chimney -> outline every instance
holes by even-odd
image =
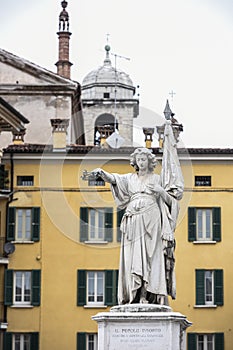
[[[51,123],[53,136],[53,150],[62,151],[62,150],[66,150],[66,143],[67,129],[69,125],[69,120],[67,119],[50,119]]]
[[[59,50],[58,61],[55,65],[57,66],[57,74],[65,78],[70,79],[71,75],[70,72],[70,68],[72,64],[69,60],[69,42],[71,34],[69,31],[69,15],[66,9],[68,2],[63,0],[61,3],[63,9],[60,14],[59,17],[59,31],[57,32],[59,43]]]
[[[13,144],[19,145],[20,144],[24,144],[24,136],[26,132],[25,128],[24,130],[17,131],[13,131]]]
[[[143,132],[145,136],[145,144],[146,148],[150,148],[152,147],[152,143],[153,139],[152,136],[154,132],[154,128],[144,127],[143,128]]]

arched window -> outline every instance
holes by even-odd
[[[117,119],[115,123],[115,118],[112,114],[106,113],[105,113],[98,116],[95,122],[94,137],[94,143],[95,145],[99,145],[100,144],[100,140],[103,135],[106,139],[108,137],[114,132],[115,128],[118,129],[118,124]]]

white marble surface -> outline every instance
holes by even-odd
[[[99,313],[92,318],[98,323],[98,350],[128,350],[132,349],[137,350],[141,349],[150,350],[186,350],[185,331],[191,324],[186,318],[185,316],[178,312],[172,312],[169,307],[162,308],[159,310],[155,311],[155,305],[148,304],[145,307],[139,303],[134,305],[125,305],[125,310],[122,311],[122,306],[118,307],[113,307],[110,312]]]

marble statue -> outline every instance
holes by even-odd
[[[176,148],[176,143],[172,130],[171,121],[166,121],[164,132],[162,170],[160,175],[154,173],[157,161],[155,156],[149,148],[137,148],[131,155],[130,164],[135,168],[135,172],[126,174],[109,173],[100,168],[93,171],[105,181],[111,184],[112,193],[118,208],[125,209],[120,228],[122,232],[119,272],[118,295],[118,304],[142,303],[163,304],[168,304],[168,295],[175,299],[176,293],[176,287],[174,266],[175,260],[174,256],[175,244],[174,234],[179,210],[179,201],[182,197],[184,185]]]

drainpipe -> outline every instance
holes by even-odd
[[[10,153],[10,193],[9,198],[6,204],[6,218],[5,235],[5,244],[7,241],[7,234],[6,234],[8,219],[8,212],[9,204],[14,200],[13,198],[14,192],[13,194],[14,186],[14,158],[14,154],[12,153]],[[7,323],[7,307],[8,306],[4,305],[4,322]],[[8,266],[6,264],[5,266],[4,273],[8,268]]]

